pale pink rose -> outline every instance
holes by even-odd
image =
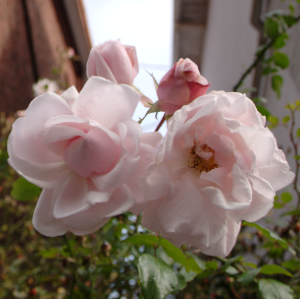
[[[158,134],[143,134],[143,143],[140,148],[141,126],[131,119],[140,98],[139,94],[132,88],[127,85],[119,85],[99,77],[92,77],[87,82],[80,93],[72,86],[60,96],[52,92],[48,92],[34,99],[29,106],[24,117],[17,119],[14,124],[8,143],[9,163],[17,172],[28,180],[44,189],[39,199],[33,218],[33,225],[41,233],[47,236],[53,236],[62,235],[69,230],[75,234],[82,235],[94,232],[105,224],[111,216],[123,213],[129,209],[137,209],[144,207],[141,196],[137,192],[136,182],[128,181],[135,175],[141,175],[153,158],[155,151],[155,147],[160,138]],[[140,162],[140,154],[144,157]]]
[[[160,82],[157,89],[157,94],[160,102],[161,108],[168,116],[172,114],[183,106],[188,104],[198,97],[204,95],[210,85],[205,77],[201,76],[197,65],[189,59],[181,59],[176,63],[174,65],[172,69],[167,72]]]
[[[90,53],[87,64],[87,77],[96,76],[103,77],[113,82],[120,84],[125,84],[132,85],[134,79],[139,72],[139,68],[135,46],[122,45],[119,40],[115,41],[111,40],[97,46],[93,47]]]
[[[229,254],[236,242],[242,220],[253,222],[258,220],[265,216],[273,206],[273,201],[276,191],[290,184],[294,178],[284,154],[278,147],[273,134],[265,125],[265,119],[257,110],[253,102],[244,95],[239,93],[213,92],[198,98],[190,104],[175,112],[174,116],[169,121],[167,134],[164,139],[159,145],[156,161],[148,166],[147,175],[140,178],[140,187],[144,196],[150,203],[144,211],[142,224],[147,228],[163,236],[178,246],[185,244],[199,248],[205,254],[215,256],[225,256]]]

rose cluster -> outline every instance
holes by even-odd
[[[265,216],[272,209],[275,192],[291,183],[294,178],[283,153],[278,147],[273,134],[265,125],[265,119],[257,110],[252,101],[241,93],[212,92],[205,94],[210,84],[200,73],[197,66],[188,59],[180,59],[160,82],[157,92],[161,109],[168,115],[173,115],[168,122],[168,132],[164,138],[157,132],[143,133],[139,124],[131,119],[141,95],[132,86],[139,69],[135,47],[122,45],[119,41],[109,41],[92,49],[87,66],[88,80],[80,93],[73,86],[60,95],[51,92],[47,92],[35,98],[28,107],[24,117],[20,117],[14,124],[8,141],[9,163],[19,174],[43,189],[33,216],[33,225],[41,233],[47,236],[64,235],[68,230],[77,235],[89,234],[99,229],[113,216],[129,211],[137,215],[143,212],[143,225],[179,246],[183,244],[196,247],[206,254],[226,256],[234,246],[243,220],[254,222]]]

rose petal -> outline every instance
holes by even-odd
[[[61,96],[68,104],[71,107],[73,103],[74,103],[77,98],[79,94],[75,86],[71,86],[62,93]]]
[[[64,155],[66,163],[70,169],[82,177],[87,178],[97,174],[106,174],[113,168],[118,159],[120,150],[120,138],[114,133],[99,126],[98,127],[94,127],[89,130],[84,138],[79,138],[73,141],[66,147]]]
[[[182,235],[187,235],[201,239],[201,243],[206,246],[210,246],[220,240],[226,231],[225,225],[226,221],[226,213],[220,209],[218,209],[211,203],[209,199],[199,192],[196,186],[186,177],[182,179],[180,187],[173,197],[162,202],[158,211],[157,211],[160,222],[165,232],[170,233],[174,233]]]
[[[263,166],[257,168],[259,172],[260,177],[261,177],[271,184],[275,191],[277,191],[285,187],[291,183],[294,179],[295,175],[294,173],[290,171],[290,168],[286,160],[282,151],[277,149],[274,155],[270,164],[270,165]]]
[[[61,126],[51,126],[46,132],[44,136],[44,144],[51,150],[56,154],[62,156],[64,155],[64,151],[67,145],[68,140],[78,137],[80,137],[84,138],[86,135],[84,131],[76,129],[71,127]]]
[[[132,85],[133,83],[134,76],[135,71],[133,71],[133,65],[131,59],[132,58],[133,60],[133,52],[131,58],[129,57],[123,45],[118,41],[111,41],[101,48],[101,54],[104,59],[114,75],[118,84],[125,84]],[[135,64],[135,69],[137,66]]]
[[[117,81],[108,65],[107,64],[100,53],[98,48],[94,47],[91,51],[87,62],[87,70],[86,68],[87,74],[87,78],[89,78],[92,76],[97,76],[102,77],[115,83],[117,83]]]
[[[227,228],[227,232],[225,233],[223,238],[211,246],[207,247],[203,246],[200,247],[201,252],[210,256],[217,256],[226,257],[231,251],[235,245],[236,243],[237,237],[239,233],[241,225],[241,222],[237,223],[233,221],[229,218],[227,218],[226,223]]]
[[[50,189],[54,187],[67,179],[71,172],[71,170],[67,168],[65,162],[60,162],[48,164],[40,164],[28,161],[28,160],[21,159],[15,156],[11,155],[8,161],[9,165],[27,180],[32,183],[42,188]]]
[[[151,163],[147,169],[147,173],[151,173],[146,176],[141,177],[139,180],[139,185],[140,189],[144,196],[144,197],[147,201],[152,200],[154,200],[162,197],[167,194],[169,188],[170,176],[167,167],[164,165],[157,164],[155,163]]]
[[[72,107],[75,115],[81,118],[85,118],[88,117],[99,123],[107,128],[111,128],[115,124],[124,120],[132,117],[136,107],[140,99],[140,95],[132,88],[126,85],[118,85],[102,78],[98,77],[91,77],[87,82],[81,91],[80,94]],[[116,109],[116,107],[122,107],[122,109]]]
[[[62,157],[58,156],[45,147],[42,136],[39,134],[43,131],[45,122],[51,117],[63,114],[66,115],[71,115],[72,113],[67,103],[59,96],[51,92],[47,92],[33,100],[26,111],[26,116],[18,119],[14,122],[12,131],[8,141],[8,149],[10,157],[15,156],[35,163],[44,164],[54,163],[63,161]]]
[[[141,213],[148,204],[149,202],[145,200],[140,190],[138,182],[139,178],[140,177],[146,175],[146,170],[149,164],[154,161],[155,157],[155,150],[153,147],[146,144],[141,144],[139,153],[140,157],[139,163],[137,168],[135,172],[131,177],[126,183],[127,185],[131,190],[134,196],[135,200],[135,204],[130,210],[130,212],[137,215]]]
[[[57,196],[60,189],[44,189],[41,194],[34,212],[32,221],[33,225],[38,232],[46,236],[51,237],[63,235],[67,232],[67,228],[64,224],[61,219],[56,219],[53,214],[53,207]]]
[[[140,140],[141,144],[146,144],[151,146],[155,148],[162,139],[162,135],[158,132],[146,132],[148,133],[143,133],[141,134],[141,138]]]
[[[89,208],[89,204],[87,202],[87,192],[88,192],[86,180],[74,173],[73,173],[64,185],[60,193],[59,194],[54,206],[53,212],[54,218],[63,218],[77,213],[81,211],[87,210]]]
[[[99,191],[110,191],[114,190],[124,184],[134,173],[137,167],[140,158],[138,157],[125,157],[121,159],[120,159],[113,169],[108,173],[103,175],[96,175],[92,177],[91,178],[93,182]]]
[[[132,70],[132,82],[137,75],[139,71],[139,67],[137,55],[136,50],[137,49],[133,46],[127,45],[123,45],[123,46],[125,49],[133,67]]]

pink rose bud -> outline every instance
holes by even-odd
[[[87,64],[87,77],[96,76],[103,77],[113,82],[120,84],[125,84],[132,85],[134,79],[138,73],[139,69],[136,51],[134,46],[122,45],[119,40],[115,41],[108,41],[104,43],[92,48],[89,57]]]
[[[205,77],[201,76],[197,65],[189,59],[181,59],[176,63],[174,65],[172,69],[167,72],[160,82],[157,90],[157,94],[160,102],[161,108],[167,115],[173,114],[177,110],[178,110],[184,105],[191,103],[196,98],[205,94],[207,90],[210,85]]]

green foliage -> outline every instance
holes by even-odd
[[[256,275],[260,272],[260,268],[256,269],[252,269],[244,273],[239,277],[237,281],[240,283],[245,285],[250,283],[255,279]]]
[[[257,229],[262,232],[262,234],[270,240],[279,244],[282,248],[287,249],[289,249],[294,255],[295,253],[293,249],[289,247],[288,243],[277,235],[277,234],[270,230],[256,223],[250,223],[246,221],[243,221],[243,225],[250,226],[248,227],[253,227]]]
[[[271,80],[272,88],[276,93],[278,99],[280,99],[281,95],[281,90],[283,83],[283,78],[279,75],[273,75]]]
[[[269,73],[274,73],[278,72],[278,68],[267,65],[262,71],[262,76],[265,76],[271,74]]]
[[[264,116],[266,116],[267,120],[271,115],[271,114],[268,109],[267,110],[264,106],[258,105],[256,107],[259,112]]]
[[[269,126],[269,128],[274,128],[278,125],[279,121],[278,117],[270,115],[269,115],[267,120],[271,123]]]
[[[275,49],[279,49],[285,46],[286,44],[286,40],[290,39],[289,38],[288,34],[286,33],[284,33],[282,34],[276,38],[275,42],[274,42],[273,46]]]
[[[157,89],[159,84],[158,83],[156,79],[153,74],[152,74],[147,71],[146,71],[151,77],[153,80],[154,85],[155,89],[156,91]]]
[[[293,299],[293,292],[292,290],[289,286],[275,280],[271,279],[260,279],[258,282],[259,289],[263,298],[266,299]]]
[[[33,199],[39,196],[41,192],[41,189],[28,181],[22,177],[20,177],[13,183],[13,187],[11,192],[11,196],[16,199],[20,201],[28,201]]]
[[[291,202],[293,198],[292,195],[288,192],[283,192],[281,195],[281,201],[286,204],[290,202],[290,200]]]
[[[144,254],[139,257],[138,265],[141,287],[142,293],[145,299],[162,299],[173,291],[177,284],[177,278],[172,268],[171,268],[165,263],[149,254]]]
[[[264,29],[265,35],[273,39],[277,37],[279,35],[280,31],[280,26],[278,22],[275,19],[271,18],[267,18],[265,21],[264,25]]]
[[[159,100],[157,101],[153,104],[151,106],[148,110],[144,117],[141,119],[140,119],[138,123],[141,124],[144,119],[145,119],[148,114],[161,112],[161,108]]]
[[[288,115],[284,117],[283,117],[282,121],[284,124],[288,122],[289,122],[290,118],[290,116]]]
[[[136,244],[142,245],[153,246],[157,244],[159,240],[159,238],[153,235],[145,234],[143,235],[138,235],[132,236],[124,240],[124,242],[133,244],[137,245]]]
[[[277,265],[265,265],[261,267],[260,273],[269,275],[278,274],[283,274],[292,277],[292,274],[290,272],[283,268]]]
[[[173,260],[178,262],[183,266],[184,266],[187,272],[189,273],[191,269],[188,261],[186,257],[182,251],[171,243],[165,239],[161,238],[159,240],[159,246],[162,246],[164,250]]]
[[[289,60],[288,56],[284,53],[280,52],[275,52],[273,55],[273,61],[275,65],[283,69],[287,68],[289,65]]]

